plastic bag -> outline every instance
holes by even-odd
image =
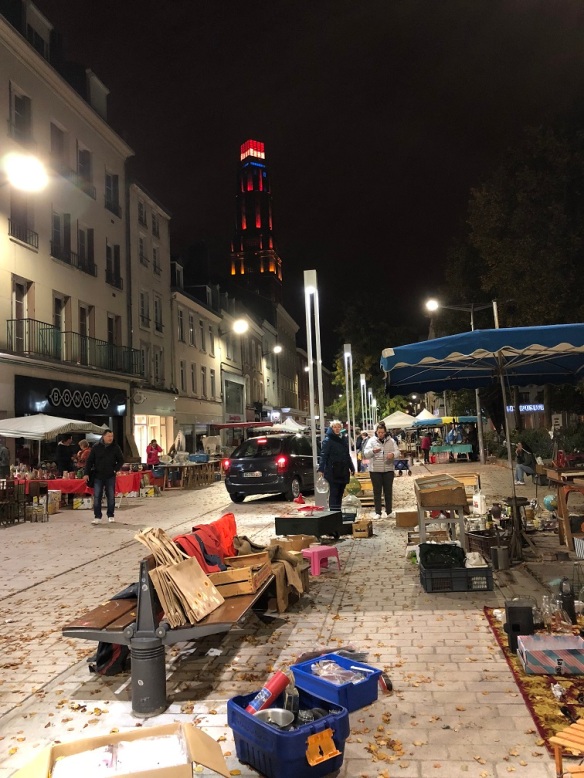
[[[354,672],[353,670],[344,668],[331,660],[324,660],[311,665],[311,673],[320,677],[333,685],[343,685],[347,683],[354,683],[362,681],[366,678],[366,673]]]
[[[325,479],[322,473],[319,473],[316,481],[315,488],[316,492],[321,493],[319,494],[324,494],[328,493],[330,488],[328,483]]]

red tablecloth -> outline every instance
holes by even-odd
[[[92,494],[93,490],[88,487],[84,479],[60,479],[50,479],[46,481],[49,490],[60,490],[62,494]],[[116,487],[115,491],[116,495],[125,494],[136,491],[139,492],[142,473],[138,472],[130,472],[116,475]],[[26,491],[28,492],[28,485],[30,481],[26,480],[27,487]]]

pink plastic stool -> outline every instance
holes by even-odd
[[[339,571],[341,567],[337,548],[323,545],[316,545],[302,550],[303,557],[310,560],[310,573],[315,576],[320,575],[322,567],[328,568],[328,558],[336,558]]]

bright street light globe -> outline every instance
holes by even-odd
[[[22,191],[31,192],[38,192],[44,189],[48,183],[48,176],[43,164],[35,156],[16,153],[9,153],[4,160],[4,166],[8,181],[13,187]]]
[[[243,334],[248,330],[249,326],[247,321],[243,319],[239,319],[234,321],[233,326],[233,331],[238,334]]]
[[[274,354],[278,354],[282,352],[282,346],[280,345],[275,345],[273,349]]]
[[[426,302],[425,306],[428,311],[432,312],[436,311],[439,307],[439,302],[435,299],[430,299]]]

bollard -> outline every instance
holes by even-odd
[[[166,696],[165,648],[159,637],[135,637],[130,641],[131,665],[132,712],[137,717],[146,718],[158,715],[166,710],[168,706]]]

